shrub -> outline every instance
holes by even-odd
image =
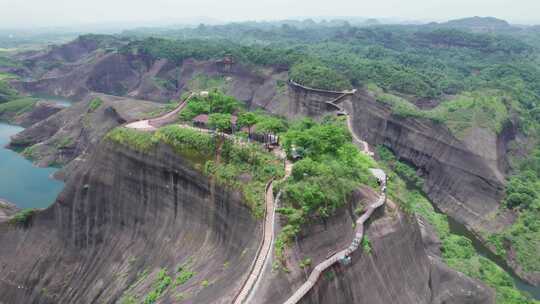
[[[91,100],[88,107],[90,113],[91,112],[95,112],[103,103],[103,101],[99,98],[95,98]]]
[[[9,221],[11,224],[24,226],[25,227],[29,226],[33,216],[34,216],[37,211],[37,209],[24,209],[15,214]]]

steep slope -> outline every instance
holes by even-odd
[[[25,65],[24,71],[14,70],[23,80],[12,81],[13,85],[22,92],[62,96],[76,100],[83,99],[94,92],[161,102],[166,102],[179,97],[181,93],[190,90],[204,90],[219,88],[245,102],[248,106],[270,108],[283,114],[287,112],[288,97],[286,87],[287,73],[281,68],[255,66],[237,63],[226,68],[220,60],[196,60],[187,58],[179,63],[163,58],[151,58],[145,54],[120,52],[118,48],[125,42],[113,37],[82,36],[72,42],[43,51],[19,55],[18,59]]]
[[[479,129],[463,141],[458,140],[443,125],[434,123],[428,120],[401,117],[394,114],[388,107],[378,102],[366,92],[359,92],[354,100],[347,106],[352,108],[354,115],[353,126],[359,135],[373,145],[385,145],[395,152],[399,159],[410,163],[418,168],[418,173],[426,179],[424,189],[430,198],[442,211],[471,228],[487,228],[489,224],[489,217],[494,214],[503,196],[504,188],[505,150],[511,133],[504,133],[499,137]]]
[[[190,163],[179,157],[167,146],[160,146],[153,152],[145,154],[105,141],[84,167],[71,178],[54,205],[33,217],[29,230],[6,225],[1,226],[0,241],[3,245],[0,249],[0,301],[7,303],[117,303],[123,295],[145,299],[164,275],[157,275],[160,269],[174,279],[186,270],[192,273],[183,283],[171,285],[172,290],[159,299],[161,303],[169,303],[183,297],[193,303],[228,303],[250,265],[259,243],[258,225],[238,193],[223,189],[191,168]]]
[[[370,243],[370,253],[363,247],[352,255],[352,263],[348,265],[336,264],[324,273],[315,286],[299,303],[372,303],[493,303],[493,294],[483,285],[443,266],[430,258],[426,253],[418,225],[415,219],[401,213],[392,204],[374,213],[374,219],[369,221],[366,232]],[[261,303],[282,303],[299,288],[309,275],[313,267],[333,253],[333,248],[347,247],[354,234],[353,224],[358,217],[354,211],[371,200],[377,200],[377,194],[366,188],[358,191],[352,199],[353,203],[327,220],[314,222],[303,229],[294,246],[287,251],[287,266],[290,272],[276,271],[268,265],[263,276],[267,279],[262,282],[252,299],[261,299]],[[306,266],[303,262],[308,257],[312,262]],[[433,278],[446,277],[434,283]],[[469,296],[468,302],[461,301]],[[450,290],[452,294],[444,294]],[[444,302],[435,299],[444,299]]]
[[[98,94],[88,96],[86,100],[75,104],[31,126],[11,139],[10,147],[19,150],[26,149],[24,154],[36,161],[38,165],[44,166],[54,164],[61,165],[66,164],[97,144],[108,131],[120,124],[140,118],[160,108],[160,104],[146,101]]]

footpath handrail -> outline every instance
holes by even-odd
[[[249,271],[249,273],[242,285],[234,297],[232,303],[243,303],[245,299],[249,294],[249,292],[253,286],[247,286],[254,273],[256,269],[257,263],[262,252],[264,248],[266,238],[265,237],[267,221],[267,217],[269,213],[268,206],[267,198],[268,192],[272,187],[274,180],[273,176],[270,181],[266,184],[265,189],[265,205],[264,218],[265,220],[262,226],[262,238],[258,249]],[[260,271],[256,276],[257,278],[260,274]]]
[[[154,118],[148,120],[149,124],[150,125],[154,127],[158,127],[165,124],[171,123],[175,120],[177,119],[178,112],[179,114],[187,104],[188,100],[192,98],[195,94],[193,92],[181,102],[179,104],[175,109],[159,117]]]
[[[254,290],[261,278],[264,268],[268,261],[268,257],[271,255],[271,251],[274,240],[275,226],[275,217],[276,201],[273,195],[273,192],[268,195],[269,191],[273,191],[272,185],[275,179],[271,179],[271,183],[267,184],[266,193],[267,194],[266,199],[270,196],[270,200],[266,202],[265,222],[263,232],[263,239],[261,242],[261,246],[253,263],[248,276],[242,287],[233,299],[232,303],[239,304],[246,302],[254,291]],[[282,179],[283,180],[287,179],[292,174],[292,164],[285,159],[285,174]]]
[[[372,170],[372,173],[380,179],[381,183],[381,194],[375,202],[369,205],[367,209],[356,222],[356,227],[355,236],[348,247],[332,255],[317,265],[313,270],[305,283],[300,286],[296,291],[284,304],[297,304],[314,286],[323,272],[337,262],[350,257],[350,255],[358,249],[364,236],[364,223],[370,218],[374,211],[385,204],[386,200],[386,175],[381,171],[383,176],[378,176],[379,174]],[[354,132],[350,115],[347,113],[347,125],[351,132],[354,139],[362,145],[362,151],[368,155],[374,155],[369,150],[369,146],[366,142],[359,139]],[[327,103],[337,106],[333,101]],[[338,99],[342,97],[341,95]]]
[[[340,260],[347,257],[358,249],[364,234],[364,224],[370,217],[375,210],[383,205],[387,196],[383,193],[376,202],[370,205],[366,211],[357,221],[357,229],[351,245],[342,251],[336,253],[316,266],[308,278],[308,279],[284,304],[296,304],[311,290],[318,280],[321,274],[327,269]]]
[[[298,83],[291,79],[289,79],[289,83],[293,85],[294,86],[299,87],[303,89],[311,91],[320,93],[335,94],[354,94],[356,91],[356,89],[339,91],[330,90],[318,89],[309,87]]]

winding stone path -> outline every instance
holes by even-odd
[[[385,204],[386,200],[386,175],[384,171],[380,169],[370,169],[370,171],[381,183],[381,193],[377,200],[369,205],[364,213],[357,219],[355,235],[350,245],[346,248],[334,254],[317,265],[311,273],[307,280],[284,304],[296,304],[310,291],[317,282],[322,273],[338,261],[350,258],[350,255],[358,249],[362,241],[364,234],[364,223],[370,218],[374,211]],[[374,156],[374,153],[370,151],[369,146],[366,142],[360,139],[355,133],[352,124],[352,120],[349,113],[345,113],[347,116],[347,125],[356,144],[362,146],[362,152],[370,156]],[[340,101],[346,94],[344,94],[333,100],[325,103],[333,105],[344,112],[343,108],[338,105],[336,101]],[[351,92],[354,94],[355,90]]]
[[[235,297],[232,303],[237,304],[245,303],[248,298],[254,291],[255,287],[260,280],[265,265],[271,254],[272,247],[275,236],[275,227],[274,223],[275,219],[275,201],[273,193],[273,179],[266,188],[266,197],[265,199],[266,207],[263,232],[263,238],[248,277]],[[292,172],[292,163],[286,160],[285,163],[285,175],[282,180],[284,180],[288,178]]]
[[[190,93],[190,95],[181,102],[179,104],[175,109],[160,116],[155,118],[141,120],[129,123],[125,125],[126,128],[130,128],[139,130],[144,131],[153,131],[157,130],[161,126],[174,122],[177,118],[178,114],[184,109],[187,104],[187,101],[193,97],[196,93]]]

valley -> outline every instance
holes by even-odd
[[[498,29],[501,23],[476,19],[456,29],[454,24],[368,27],[317,23],[306,26],[262,26],[242,23],[165,31],[126,32],[119,35],[83,35],[67,43],[0,55],[0,109],[0,170],[0,201],[0,251],[0,303],[320,303],[533,304],[539,301],[540,270],[538,221],[540,169],[538,149],[540,74],[535,30],[525,28],[515,35],[504,25],[501,34],[485,34],[479,23],[486,22]]]

